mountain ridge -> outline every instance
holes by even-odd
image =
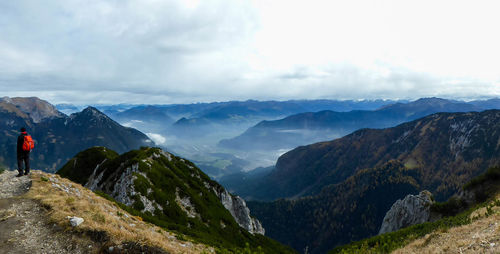
[[[242,199],[229,193],[221,186],[212,180],[189,161],[173,155],[158,148],[145,147],[119,155],[102,147],[94,147],[80,153],[57,172],[62,176],[81,183],[91,190],[104,193],[124,206],[133,214],[143,217],[147,221],[159,226],[181,233],[207,244],[225,248],[244,248],[247,241],[254,248],[261,246],[265,251],[291,253],[286,248],[263,236],[264,230],[259,221],[252,217],[249,210]]]
[[[340,137],[358,129],[367,128],[385,128],[394,126],[401,123],[417,119],[433,113],[444,112],[458,112],[481,111],[481,107],[462,102],[455,102],[438,98],[423,98],[421,99],[407,103],[396,103],[383,106],[375,110],[356,110],[345,112],[338,112],[330,110],[325,110],[317,112],[308,112],[291,115],[282,119],[270,121],[262,121],[247,130],[242,134],[236,137],[230,139],[220,140],[219,145],[223,147],[238,149],[280,149],[298,146]]]
[[[311,186],[318,180],[318,186],[311,188],[310,194],[318,193],[327,182],[336,177],[343,180],[357,170],[378,165],[390,159],[402,160],[410,167],[426,167],[435,170],[441,166],[448,167],[454,163],[463,167],[474,164],[473,158],[478,151],[484,151],[484,155],[491,158],[498,149],[491,140],[498,139],[498,134],[494,130],[500,127],[495,121],[500,115],[498,110],[489,110],[478,113],[438,113],[390,128],[384,129],[362,129],[339,139],[298,147],[282,155],[276,163],[276,169],[266,177],[273,182],[265,183],[260,181],[261,189],[264,190],[269,187],[268,193],[274,193],[275,197],[289,198],[295,196],[304,191],[303,195],[308,194],[306,187]],[[430,166],[433,160],[431,156],[448,156],[446,162],[436,162],[437,164]],[[295,189],[295,192],[280,193],[279,189]],[[475,138],[480,138],[474,144],[468,143]],[[242,193],[236,188],[236,192],[245,197],[247,193]],[[440,143],[435,144],[437,136],[431,135],[439,135]],[[440,149],[432,153],[437,144]],[[428,168],[426,176],[431,176]],[[335,170],[320,171],[328,168]],[[420,154],[425,151],[431,154]],[[493,136],[487,138],[486,133]],[[484,168],[494,165],[490,163]],[[370,157],[361,159],[365,155]],[[484,139],[485,143],[481,143]]]

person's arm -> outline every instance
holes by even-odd
[[[17,141],[17,151],[18,153],[22,151],[22,146],[24,141],[24,137],[23,135],[19,135]]]

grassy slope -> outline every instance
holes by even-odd
[[[143,221],[142,218],[135,216],[120,208],[117,204],[99,196],[80,185],[53,174],[45,173],[37,170],[30,176],[33,182],[29,192],[24,197],[39,201],[43,207],[47,209],[50,221],[57,224],[66,231],[90,236],[101,244],[102,248],[122,243],[131,242],[136,243],[154,248],[159,248],[171,253],[210,253],[212,248],[205,245],[190,242],[175,233],[169,232],[159,227]],[[84,222],[79,226],[75,228],[70,226],[67,216],[75,216],[83,218]]]

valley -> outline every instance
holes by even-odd
[[[301,100],[280,102],[276,101],[258,101],[203,103],[193,104],[122,106],[97,106],[104,112],[123,125],[135,128],[147,134],[159,146],[193,161],[212,177],[220,180],[225,176],[249,171],[259,167],[268,167],[274,165],[279,156],[298,146],[339,138],[361,128],[383,128],[390,127],[437,112],[457,112],[480,111],[487,109],[500,108],[500,102],[495,100],[463,102],[434,98],[424,98],[413,102],[403,101],[387,101],[379,100],[369,101]]]
[[[136,128],[146,134],[155,141],[156,145],[189,159],[193,161],[208,174],[215,179],[219,179],[225,175],[252,170],[258,167],[273,165],[278,157],[293,147],[286,146],[271,150],[262,150],[250,149],[253,145],[248,143],[246,149],[236,149],[219,145],[220,141],[236,137],[252,126],[264,120],[276,120],[298,113],[325,110],[347,111],[354,110],[372,110],[395,102],[388,100],[342,101],[326,100],[259,101],[249,100],[247,101],[239,101],[203,103],[180,105],[142,105],[133,107],[125,105],[121,108],[117,105],[110,110],[111,106],[96,106],[112,118],[125,126]]]

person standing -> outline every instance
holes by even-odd
[[[28,175],[30,171],[30,157],[29,159],[30,152],[31,148],[32,150],[33,145],[29,143],[29,142],[33,142],[31,138],[27,133],[26,129],[23,127],[20,129],[21,133],[18,137],[17,142],[17,154],[18,170],[19,174],[16,176],[19,177],[24,175]],[[23,161],[25,166],[24,169],[24,174],[23,171]],[[24,143],[28,142],[28,146]]]

